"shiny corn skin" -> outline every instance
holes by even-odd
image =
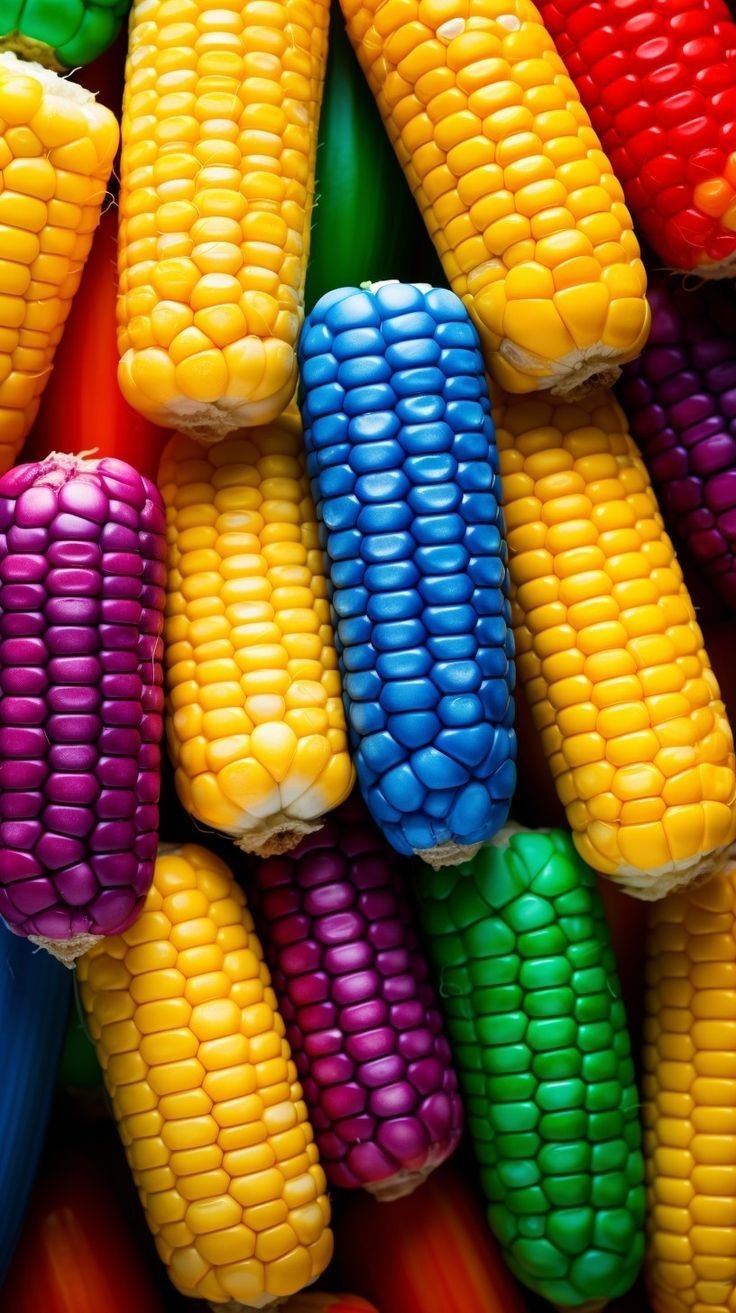
[[[649,324],[645,273],[621,187],[538,12],[528,0],[470,0],[462,5],[430,0],[341,0],[349,33],[410,186],[436,246],[452,289],[464,301],[480,334],[488,366],[499,383],[513,393],[547,388],[564,394],[586,386],[589,380],[613,382],[621,363],[637,355],[646,340]]]
[[[734,1247],[736,1152],[736,1115],[734,1108],[736,997],[736,868],[730,863],[728,869],[701,887],[679,893],[651,909],[648,936],[643,1092],[648,1195],[647,1278],[653,1313],[733,1313],[736,1308],[736,1254]]]
[[[152,885],[141,918],[122,935],[106,939],[79,961],[77,972],[80,995],[128,1160],[159,1253],[176,1288],[185,1294],[235,1308],[263,1308],[313,1282],[331,1259],[332,1241],[324,1179],[282,1022],[245,899],[224,863],[197,845],[161,848]]]
[[[120,387],[129,403],[151,420],[213,442],[232,430],[274,420],[289,402],[296,385],[295,346],[303,315],[302,297],[308,252],[318,120],[327,47],[329,0],[136,0],[132,10],[123,117],[120,212],[118,329]]]
[[[37,64],[20,62],[13,53],[0,53],[0,474],[12,466],[36,415],[63,328],[90,249],[118,143],[118,128],[115,116],[87,91]]]
[[[302,835],[320,827],[320,818],[347,797],[353,782],[324,568],[314,507],[310,496],[299,417],[292,411],[274,425],[258,428],[205,449],[188,437],[174,436],[164,452],[158,478],[167,512],[168,570],[166,645],[168,701],[167,735],[179,796],[194,819],[230,834],[244,849],[266,855],[294,847]]]
[[[629,435],[622,411],[609,393],[601,391],[574,405],[542,396],[526,399],[496,396],[495,416],[502,477],[518,670],[580,855],[592,866],[643,899],[658,899],[675,887],[719,869],[736,834],[736,782],[732,734],[694,610],[643,463]]]

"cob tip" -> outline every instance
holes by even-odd
[[[612,879],[626,893],[643,901],[655,902],[685,889],[690,889],[707,882],[714,876],[720,873],[730,861],[736,860],[736,843],[731,843],[681,861],[671,861],[665,866],[648,871],[625,866]],[[573,841],[577,843],[577,835],[573,834]]]
[[[449,866],[456,866],[473,859],[483,846],[482,842],[460,845],[451,840],[437,847],[430,849],[416,850],[415,855],[436,871]]]
[[[425,1182],[438,1164],[433,1161],[420,1170],[408,1170],[400,1171],[388,1178],[380,1181],[370,1182],[363,1182],[363,1188],[379,1203],[389,1203],[409,1196]]]
[[[84,933],[67,940],[58,940],[43,936],[29,935],[27,941],[38,948],[46,950],[53,957],[68,969],[73,970],[78,960],[93,947],[98,943],[102,936]]]
[[[233,839],[237,848],[247,854],[263,858],[287,854],[297,847],[303,838],[320,830],[323,823],[321,818],[315,821],[309,821],[283,817],[274,828],[244,834]]]

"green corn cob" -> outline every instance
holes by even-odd
[[[423,867],[419,893],[423,923],[438,978],[449,1035],[465,1099],[467,1120],[488,1204],[488,1218],[512,1271],[521,1281],[559,1307],[593,1308],[626,1291],[635,1279],[643,1257],[644,1189],[638,1102],[625,1013],[610,938],[593,872],[578,856],[568,834],[562,830],[526,831],[510,825],[469,863],[432,872]]]

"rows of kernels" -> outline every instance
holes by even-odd
[[[28,59],[36,59],[42,64],[59,70],[79,67],[97,58],[114,40],[130,7],[130,0],[53,0],[53,4],[29,0],[5,0],[0,21],[0,50],[9,49]]]
[[[733,866],[700,887],[674,895],[651,908],[647,949],[647,979],[643,1090],[648,1202],[647,1270],[650,1294],[655,1313],[733,1313],[736,1308],[736,1260],[732,1233],[736,1216],[736,1118],[734,1106],[736,995],[736,889]]]
[[[13,54],[0,54],[0,474],[12,466],[33,421],[93,238],[118,142],[118,126],[113,114],[82,89],[33,64],[22,64]]]
[[[159,478],[168,520],[168,589],[166,639],[168,705],[167,734],[180,798],[192,816],[229,834],[256,850],[281,830],[287,833],[309,825],[347,797],[353,781],[323,560],[308,479],[298,416],[292,412],[270,427],[259,428],[204,449],[188,437],[174,436],[163,454]]]
[[[464,866],[426,874],[419,889],[422,919],[434,965],[492,1228],[516,1277],[559,1307],[573,1307],[622,1294],[635,1279],[643,1254],[644,1189],[638,1102],[626,1020],[608,928],[592,871],[577,857],[567,833],[521,831],[510,831]]]
[[[136,0],[132,10],[124,108],[120,212],[118,335],[121,387],[128,401],[149,418],[212,439],[243,426],[276,419],[291,398],[296,382],[295,346],[303,314],[302,297],[308,251],[318,119],[327,44],[328,0],[225,0]]]
[[[704,570],[726,603],[736,608],[736,310],[730,285],[706,283],[696,290],[673,286],[661,277],[648,292],[653,316],[651,337],[641,357],[626,367],[619,394],[630,423],[632,435],[641,448],[670,525],[694,562]]]
[[[736,158],[733,135],[733,87],[736,74],[736,25],[724,0],[585,0],[540,0],[540,8],[622,183],[636,221],[657,254],[671,267],[686,270],[723,263],[723,274],[730,273],[736,255]]]
[[[0,914],[19,933],[61,940],[120,932],[134,919],[150,884],[157,841],[163,699],[162,680],[165,529],[162,501],[154,485],[121,460],[86,461],[54,454],[40,463],[18,466],[0,480]]]
[[[80,960],[77,970],[80,995],[125,1149],[156,1246],[175,1286],[186,1294],[220,1303],[230,1300],[259,1308],[270,1299],[295,1293],[318,1276],[330,1261],[332,1246],[325,1181],[267,969],[242,893],[225,864],[201,847],[162,848],[143,913],[126,934],[103,941]]]
[[[647,335],[646,277],[621,188],[551,40],[530,0],[471,0],[451,12],[441,0],[398,0],[386,5],[373,0],[342,0],[348,31],[453,290],[464,300],[480,333],[488,364],[498,382],[513,392],[566,385],[637,355]]]
[[[477,336],[461,303],[451,292],[389,282],[370,292],[347,288],[324,296],[309,316],[300,343],[302,402],[308,463],[330,569],[346,705],[358,776],[369,810],[399,853],[441,853],[450,861],[449,847],[479,844],[504,823],[514,787],[513,668],[497,452]]]
[[[254,913],[307,1102],[323,1165],[333,1185],[351,1188],[372,1184],[415,1186],[454,1150],[460,1135],[462,1112],[437,1000],[415,932],[406,881],[395,856],[372,825],[356,792],[316,835],[306,838],[294,853],[260,862],[251,868],[250,890]]]
[[[579,852],[595,869],[618,878],[640,897],[661,897],[662,879],[684,881],[710,866],[736,837],[736,787],[732,734],[685,584],[644,466],[628,433],[622,412],[609,393],[600,392],[573,406],[544,399],[499,398],[496,414],[512,585],[512,609],[518,668]]]

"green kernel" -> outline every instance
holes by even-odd
[[[626,1208],[601,1211],[596,1217],[594,1238],[596,1245],[603,1249],[616,1251],[622,1253],[627,1253],[635,1237],[637,1227],[635,1219]]]
[[[512,1254],[517,1264],[523,1269],[527,1269],[532,1276],[539,1279],[565,1276],[567,1269],[567,1262],[564,1256],[551,1244],[547,1240],[537,1241],[531,1241],[520,1239],[512,1245]]]
[[[597,1208],[611,1208],[626,1203],[629,1189],[629,1185],[625,1172],[609,1172],[608,1173],[594,1177],[591,1199],[592,1204]]]
[[[563,1209],[552,1212],[548,1220],[548,1234],[552,1243],[564,1252],[571,1255],[581,1254],[590,1245],[595,1225],[595,1214],[592,1207]]]
[[[513,902],[507,910],[506,915],[508,923],[515,931],[522,933],[537,930],[550,925],[555,919],[554,911],[548,902],[529,893],[524,895]]]
[[[567,1108],[582,1107],[586,1102],[586,1088],[583,1082],[577,1079],[547,1082],[540,1085],[537,1101],[540,1107],[545,1111],[554,1111]]]
[[[496,1048],[482,1050],[482,1058],[484,1069],[491,1074],[500,1074],[520,1072],[525,1071],[530,1067],[532,1058],[531,1050],[524,1044],[515,1044]]]
[[[491,1106],[488,1113],[492,1126],[500,1133],[534,1130],[540,1119],[540,1112],[535,1102],[531,1101],[518,1103],[500,1104]]]
[[[543,1214],[546,1207],[546,1199],[542,1190],[537,1186],[531,1186],[525,1189],[511,1190],[507,1200],[508,1207],[518,1216],[530,1216]]]
[[[484,1017],[479,1020],[477,1027],[477,1036],[480,1043],[494,1046],[498,1045],[515,1044],[523,1039],[528,1025],[527,1017],[521,1012],[510,1013]]]
[[[583,1109],[568,1109],[546,1114],[541,1119],[539,1126],[540,1135],[547,1141],[571,1141],[585,1137],[587,1117]]]
[[[526,1009],[529,1017],[561,1017],[568,1016],[575,1011],[575,994],[570,988],[551,988],[537,991],[530,994],[526,1001]]]
[[[535,1161],[519,1161],[511,1160],[505,1162],[499,1161],[497,1170],[500,1181],[505,1188],[511,1190],[517,1190],[527,1186],[535,1185],[539,1182],[541,1174]]]
[[[541,1080],[564,1080],[578,1076],[581,1072],[583,1064],[581,1055],[577,1048],[570,1048],[544,1053],[537,1054],[534,1059],[532,1069],[535,1075]]]
[[[591,1176],[587,1173],[571,1174],[558,1177],[545,1177],[543,1184],[544,1191],[551,1204],[555,1207],[571,1207],[588,1204],[591,1193]]]
[[[550,925],[545,928],[524,933],[519,936],[517,946],[519,954],[525,958],[549,957],[568,952],[568,941],[558,925]]]
[[[512,1159],[526,1159],[535,1157],[541,1146],[541,1140],[538,1136],[530,1132],[514,1134],[499,1134],[497,1141],[498,1152],[500,1157]]]
[[[538,1159],[540,1169],[545,1173],[556,1176],[586,1172],[590,1169],[591,1161],[591,1150],[589,1144],[577,1142],[570,1144],[559,1143],[545,1145],[541,1151]]]
[[[573,979],[574,975],[573,971],[565,956],[560,954],[552,957],[542,957],[536,960],[529,960],[522,963],[519,977],[522,987],[530,992],[550,987],[563,986]]]

